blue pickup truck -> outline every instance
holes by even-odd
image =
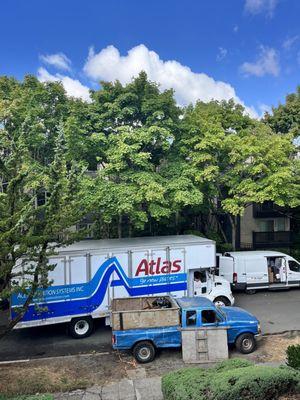
[[[185,297],[178,299],[169,297],[159,298],[144,298],[139,299],[140,304],[126,301],[122,304],[121,298],[113,313],[112,334],[112,344],[114,349],[121,350],[132,350],[135,359],[141,363],[148,363],[155,358],[156,350],[160,348],[171,348],[181,347],[181,330],[188,328],[227,327],[228,344],[234,344],[239,351],[245,354],[253,352],[256,347],[256,340],[261,336],[260,324],[256,317],[250,313],[238,307],[225,307],[215,306],[213,302],[203,297]]]

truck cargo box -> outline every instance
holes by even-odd
[[[119,298],[112,301],[111,323],[113,330],[126,330],[144,328],[151,328],[180,325],[179,307],[175,300],[168,296],[164,296],[164,299],[170,302],[170,308],[154,308],[153,303],[161,297],[150,296],[152,297]]]

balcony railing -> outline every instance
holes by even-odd
[[[291,245],[292,241],[292,232],[290,231],[275,231],[273,232],[253,232],[253,247],[256,249],[262,248],[283,247],[288,247]]]

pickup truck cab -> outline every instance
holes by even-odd
[[[139,363],[146,363],[151,361],[155,358],[156,350],[162,348],[181,347],[181,330],[189,328],[193,329],[211,327],[223,327],[227,328],[227,332],[228,344],[234,344],[239,351],[246,354],[254,351],[256,347],[256,341],[260,336],[260,324],[256,317],[241,308],[235,307],[226,307],[216,306],[213,302],[208,299],[199,297],[185,297],[178,299],[171,299],[178,304],[179,321],[179,325],[162,326],[133,329],[117,330],[113,330],[112,343],[114,349],[123,350],[132,350],[134,356]],[[132,312],[138,312],[137,309]]]

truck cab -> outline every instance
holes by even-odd
[[[181,329],[205,329],[211,327],[223,327],[227,329],[227,338],[228,344],[234,344],[239,351],[246,354],[255,350],[256,346],[256,341],[260,336],[260,324],[256,317],[241,308],[235,307],[226,307],[216,306],[213,302],[206,298],[200,297],[185,297],[178,299],[171,299],[179,305],[177,311],[179,314],[178,325],[170,324],[170,326],[156,326],[152,323],[149,327],[133,329],[132,324],[128,330],[113,330],[113,349],[131,349],[136,360],[141,363],[153,361],[157,348],[177,347],[181,347]],[[144,312],[135,309],[131,312],[138,313]],[[156,320],[151,315],[151,321]],[[151,313],[155,313],[154,309]]]

